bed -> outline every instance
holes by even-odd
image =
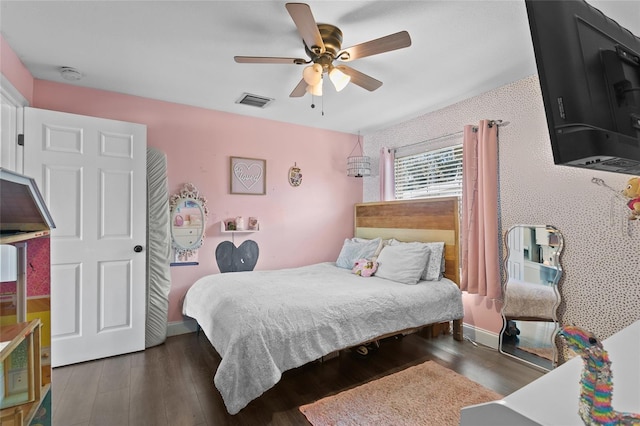
[[[209,275],[198,280],[186,293],[182,313],[196,320],[222,359],[213,380],[230,414],[235,414],[279,381],[283,372],[300,366],[342,349],[435,324],[452,321],[454,338],[462,340],[463,307],[459,287],[459,261],[458,202],[456,198],[356,204],[354,210],[354,239],[347,239],[336,262],[327,262],[295,268]],[[424,269],[416,283],[400,282],[389,278],[389,273],[398,273],[391,253],[423,250],[424,246],[434,247],[443,242],[443,260],[436,268],[442,275],[441,279],[424,280],[428,267]],[[373,245],[378,239],[385,242],[376,253],[379,264],[377,273],[367,278],[356,274],[349,268],[339,267],[346,246],[354,242]]]
[[[506,287],[504,304],[502,313],[506,320],[543,321],[551,322],[556,320],[555,313],[560,300],[555,286],[538,283],[533,283],[515,279],[509,279]]]

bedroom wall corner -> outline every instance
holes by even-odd
[[[498,350],[499,346],[499,333],[492,332],[485,329],[481,328],[465,323],[463,326],[463,334],[466,339],[469,339],[474,342],[493,349]]]
[[[182,320],[169,322],[167,326],[167,337],[191,333],[197,331],[197,322],[190,318],[185,318]]]
[[[565,248],[562,255],[563,277],[559,287],[564,299],[557,313],[562,324],[579,324],[604,339],[640,319],[640,311],[634,308],[640,303],[640,292],[634,266],[640,256],[640,221],[628,221],[626,207],[614,199],[615,195],[609,189],[590,183],[593,177],[602,179],[612,188],[622,190],[630,176],[554,165],[539,82],[536,74],[507,85],[364,137],[364,150],[374,165],[378,163],[380,146],[399,147],[462,130],[464,125],[477,123],[481,119],[500,119],[511,123],[500,129],[499,144],[501,234],[516,224],[546,224],[556,226],[565,237]],[[481,302],[465,296],[465,324],[498,334],[502,323],[499,307],[490,301]],[[379,197],[378,179],[374,176],[364,180],[363,201],[377,201]]]
[[[0,34],[0,71],[3,77],[2,81],[4,84],[4,78],[19,91],[22,96],[31,104],[33,103],[34,79],[31,74],[21,61],[2,34]]]

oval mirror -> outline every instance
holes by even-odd
[[[196,187],[190,183],[186,183],[179,194],[175,194],[170,198],[171,218],[171,225],[172,245],[178,257],[187,257],[192,254],[203,244],[204,234],[208,212],[206,204],[206,199],[200,196]]]
[[[502,310],[503,326],[500,336],[500,352],[512,356],[546,370],[554,368],[557,364],[557,350],[554,342],[558,326],[556,311],[560,303],[560,295],[558,285],[562,275],[560,256],[564,244],[562,234],[555,227],[548,225],[516,225],[509,229],[505,236],[507,252],[505,263],[506,279],[503,288],[504,301]]]

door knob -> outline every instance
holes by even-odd
[[[142,252],[143,248],[141,245],[136,245],[134,248],[134,252],[138,253],[141,252]]]

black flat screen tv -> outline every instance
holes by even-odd
[[[599,10],[581,0],[525,0],[539,78],[555,164],[634,175],[640,174],[640,38],[606,16]]]

